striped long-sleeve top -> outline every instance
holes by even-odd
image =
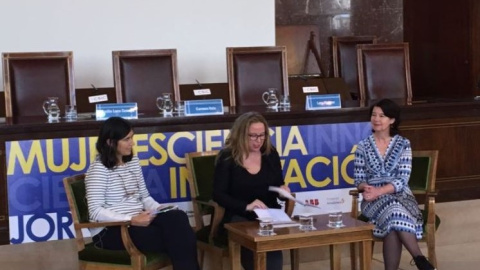
[[[123,165],[108,169],[102,164],[98,157],[90,166],[86,174],[85,185],[90,221],[129,221],[134,216],[145,210],[155,210],[161,205],[151,197],[146,187],[142,171],[139,162],[138,157],[134,156],[131,161]],[[104,228],[95,228],[91,230],[92,236],[100,232]]]

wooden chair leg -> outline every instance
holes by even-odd
[[[435,234],[433,233],[427,237],[427,241],[428,255],[429,261],[437,268],[438,268],[436,255],[435,246]]]
[[[291,249],[290,252],[290,256],[291,270],[299,270],[299,249]]]

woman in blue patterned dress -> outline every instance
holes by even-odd
[[[422,216],[414,196],[408,185],[411,171],[411,165],[412,157],[410,141],[398,134],[398,127],[400,123],[400,107],[389,99],[383,99],[370,108],[372,134],[368,137],[359,142],[355,155],[354,172],[355,184],[359,191],[363,192],[363,200],[361,204],[362,214],[368,218],[375,226],[373,233],[376,237],[383,238],[383,256],[386,270],[396,270],[399,266],[403,245],[407,249],[414,259],[416,265],[419,270],[434,270],[435,268],[422,254],[417,241],[422,237]]]

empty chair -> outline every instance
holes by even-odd
[[[277,95],[288,95],[288,79],[286,57],[286,48],[283,46],[275,47],[245,47],[227,48],[227,63],[230,103],[231,106],[246,106],[265,105],[262,99],[262,94],[270,88],[277,88]]]
[[[6,117],[19,116],[36,116],[45,114],[42,106],[47,97],[58,97],[58,103],[62,112],[66,104],[75,105],[73,65],[73,53],[70,51],[66,52],[48,52],[2,53],[4,80],[5,102]]]
[[[333,65],[334,77],[341,77],[349,87],[352,98],[358,99],[359,95],[358,77],[356,44],[376,44],[377,40],[376,36],[332,36],[332,49]]]
[[[360,96],[360,100],[364,102],[386,98],[392,99],[402,103],[411,104],[412,100],[412,91],[410,73],[410,67],[408,43],[396,43],[392,44],[381,44],[357,45],[357,58]]]
[[[138,111],[157,111],[156,100],[163,93],[172,93],[172,100],[180,100],[180,95],[179,86],[177,80],[177,58],[176,49],[165,49],[161,50],[142,50],[112,51],[116,98],[118,103],[131,102],[136,102],[138,106]]]

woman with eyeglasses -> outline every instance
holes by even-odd
[[[215,201],[225,209],[223,223],[237,222],[257,219],[257,215],[252,211],[257,208],[263,209],[268,208],[280,208],[277,198],[278,194],[268,190],[268,186],[276,186],[290,192],[289,188],[284,184],[283,175],[279,155],[271,143],[267,122],[263,116],[255,112],[248,112],[238,117],[234,123],[226,140],[225,147],[217,156],[215,171],[213,196]],[[283,260],[281,251],[267,252],[267,270],[273,270],[282,269]],[[242,247],[241,254],[242,267],[246,270],[253,269],[253,253],[249,250]],[[222,226],[219,233],[226,236],[226,232]]]
[[[161,205],[152,198],[147,190],[138,157],[132,154],[134,144],[133,137],[134,133],[132,127],[128,121],[119,117],[111,117],[104,122],[100,130],[96,146],[98,153],[97,157],[88,169],[85,180],[87,200],[90,220],[98,222],[119,221],[130,221],[129,234],[136,248],[143,252],[160,252],[168,254],[174,270],[191,270],[199,269],[197,258],[196,238],[184,211],[176,210],[155,214]],[[119,225],[97,229],[91,229],[93,241],[97,247],[112,250],[125,250],[122,240]]]

